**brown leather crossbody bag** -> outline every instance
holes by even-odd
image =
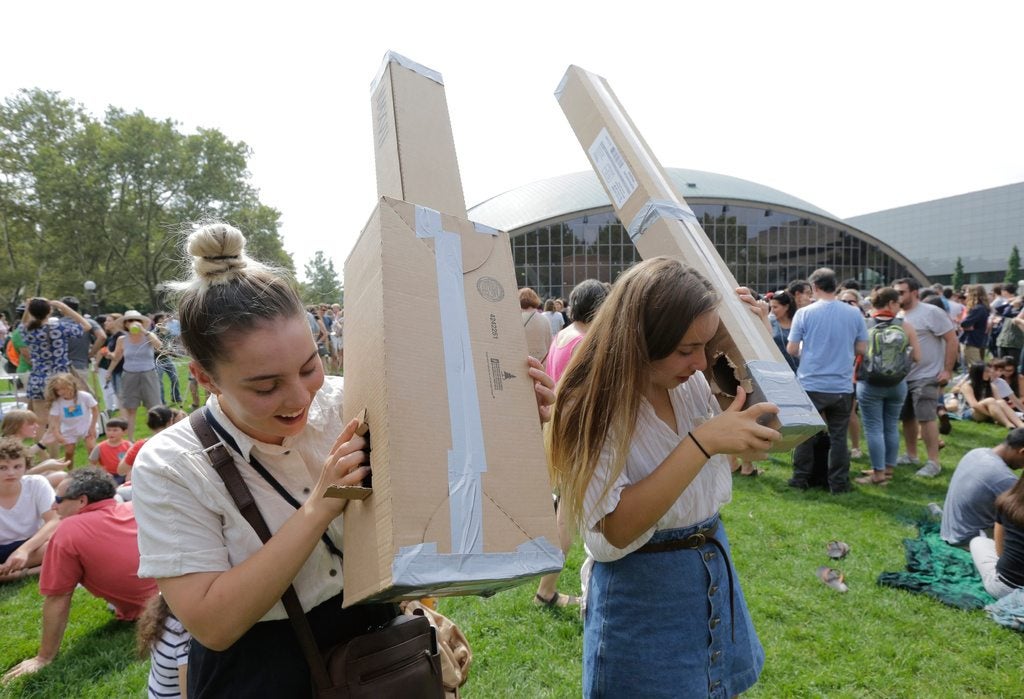
[[[281,598],[310,669],[314,696],[318,699],[377,699],[381,697],[406,697],[431,699],[444,697],[440,659],[435,630],[424,616],[398,616],[381,629],[364,634],[321,652],[294,588],[290,585]],[[210,424],[204,407],[190,414],[190,423],[239,510],[265,544],[272,535],[229,452]]]

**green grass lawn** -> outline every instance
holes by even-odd
[[[997,444],[1006,432],[993,425],[956,422],[942,454],[943,473],[936,479],[917,479],[909,468],[898,470],[895,482],[884,488],[857,486],[857,492],[836,498],[822,491],[795,492],[784,485],[791,471],[785,454],[761,464],[768,472],[757,479],[736,478],[733,502],[723,510],[738,570],[767,659],[762,679],[745,697],[930,697],[1024,697],[1024,635],[999,627],[982,612],[966,612],[947,607],[929,598],[875,585],[879,572],[905,569],[902,539],[917,537],[914,522],[926,515],[926,503],[942,500],[954,465],[968,449]],[[529,584],[488,599],[456,598],[442,600],[439,608],[460,624],[472,643],[475,659],[464,697],[579,697],[583,627],[575,610],[539,610],[531,602],[536,586]],[[0,689],[0,697],[115,697],[144,695],[148,662],[133,658],[131,626],[113,621],[104,604],[80,590],[76,594],[68,630],[59,658],[37,675]],[[0,668],[6,669],[37,650],[41,602],[35,580],[0,586]],[[820,583],[814,574],[817,566],[830,563],[824,548],[831,538],[851,544],[851,554],[836,566],[845,572],[850,591],[843,596]],[[559,586],[564,592],[578,591],[582,551],[574,547]],[[687,601],[667,599],[663,601],[666,615]],[[855,462],[857,468],[869,467],[866,457]]]

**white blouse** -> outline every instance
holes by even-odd
[[[139,577],[172,578],[195,572],[223,572],[239,564],[259,550],[263,543],[239,511],[186,419],[151,438],[141,450],[132,471],[133,499],[139,534],[140,560]],[[240,431],[220,409],[216,396],[209,397],[207,407],[219,423],[233,436],[246,459],[252,453],[296,501],[304,502],[318,481],[325,460],[344,425],[342,421],[343,379],[329,376],[309,407],[308,423],[301,434],[285,439],[281,446],[257,442]],[[341,592],[343,584],[341,561],[319,542],[293,582],[305,611]],[[229,448],[238,468],[271,532],[276,532],[295,511],[246,461]],[[336,518],[326,532],[340,550],[342,543],[342,517]],[[280,600],[261,620],[288,618]]]
[[[642,398],[634,434],[623,471],[602,500],[601,495],[610,476],[611,446],[607,442],[587,489],[584,506],[585,526],[583,536],[587,551],[595,560],[605,562],[617,560],[638,549],[648,542],[657,530],[689,527],[708,519],[731,500],[732,478],[728,458],[720,453],[713,456],[658,522],[625,548],[614,547],[597,529],[598,522],[617,508],[623,488],[647,477],[662,463],[688,433],[717,414],[719,410],[705,377],[699,372],[669,393],[677,425],[677,432],[673,430],[658,417],[650,403]]]

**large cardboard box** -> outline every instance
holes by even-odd
[[[562,568],[542,441],[507,234],[414,204],[383,196],[345,264],[346,296],[345,399],[346,420],[365,410],[372,443],[373,494],[363,501],[351,501],[345,513],[345,607],[360,601],[410,599],[431,595],[490,594]]]
[[[411,599],[431,595],[490,594],[563,567],[551,499],[546,464],[508,236],[467,220],[441,74],[389,51],[371,90],[379,203],[345,264],[346,298],[345,419],[363,415],[371,436],[372,495],[349,503],[345,516],[345,607],[361,601]]]
[[[448,110],[443,79],[440,73],[390,51],[385,56],[377,76],[371,85],[371,100],[378,195],[388,196],[466,218],[466,207]]]
[[[733,293],[738,284],[681,195],[673,188],[662,167],[605,80],[576,66],[569,67],[555,93],[560,105],[622,222],[644,259],[662,255],[679,258],[709,279],[722,295],[720,329],[707,348],[709,368],[704,372],[723,407],[735,398],[736,386],[742,384],[750,396],[747,405],[766,400],[780,405],[778,421],[772,424],[783,434],[772,450],[785,452],[824,428],[824,423],[793,374],[763,323]]]

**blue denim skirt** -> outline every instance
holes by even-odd
[[[585,697],[733,697],[754,685],[764,664],[764,651],[756,635],[735,571],[732,607],[730,611],[728,569],[732,565],[713,544],[707,543],[696,549],[684,549],[655,553],[633,553],[610,563],[595,562],[588,590],[584,631],[583,668],[583,693]],[[657,531],[651,541],[656,543],[687,537],[701,529],[715,526],[717,515],[692,527]],[[720,524],[714,536],[728,553],[730,549],[724,528]]]

